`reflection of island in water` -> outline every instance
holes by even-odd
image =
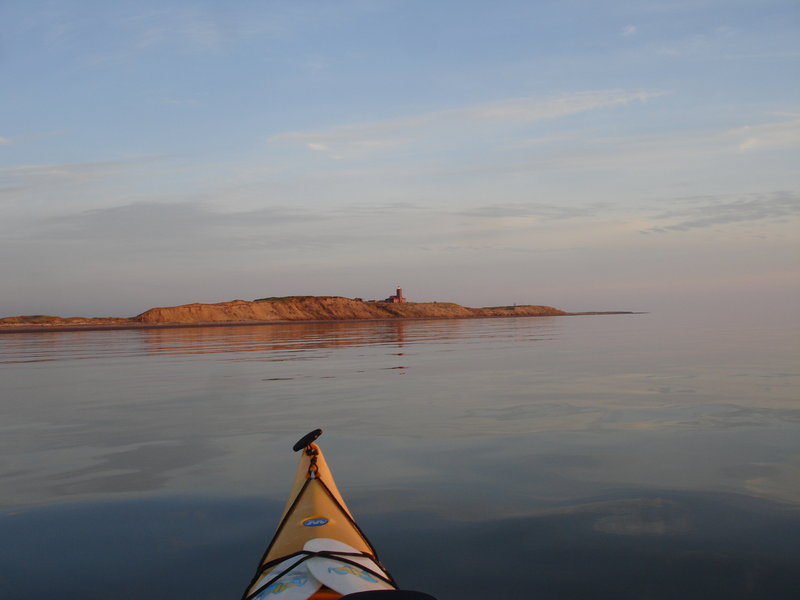
[[[304,360],[319,356],[328,349],[365,346],[385,346],[393,355],[402,356],[404,348],[419,343],[463,343],[465,334],[465,321],[448,320],[434,322],[398,321],[281,323],[270,327],[219,326],[170,329],[145,329],[135,333],[146,354],[179,355],[229,353],[241,353],[246,360],[259,360],[258,354],[264,354],[260,359],[266,362],[281,362],[289,360]]]
[[[326,357],[332,349],[352,348],[372,346],[385,347],[389,356],[404,356],[412,345],[430,343],[462,345],[471,341],[469,320],[443,319],[439,320],[400,320],[273,323],[266,327],[255,324],[216,324],[209,326],[146,328],[128,328],[121,331],[84,329],[65,334],[64,330],[41,331],[37,336],[7,336],[0,364],[12,364],[57,361],[68,355],[74,359],[119,358],[142,355],[182,356],[213,354],[227,355],[231,359],[274,363]],[[506,342],[521,336],[526,342],[549,338],[556,323],[550,320],[541,320],[522,329],[513,327],[503,328],[500,334]]]
[[[212,304],[195,303],[177,306],[152,308],[132,318],[66,318],[43,315],[8,317],[0,319],[0,332],[24,332],[58,330],[112,329],[171,327],[236,324],[271,324],[276,322],[423,319],[443,319],[499,317],[559,316],[573,314],[626,314],[621,311],[609,313],[569,313],[553,307],[540,305],[518,305],[472,308],[449,302],[408,302],[400,287],[395,294],[381,301],[368,301],[332,296],[293,296],[264,298],[253,301],[237,300]]]
[[[406,340],[406,328],[408,323],[404,321],[389,321],[380,323],[336,322],[282,323],[269,327],[248,327],[234,326],[200,327],[181,329],[145,329],[139,333],[146,353],[176,355],[185,354],[246,353],[249,361],[253,359],[253,353],[264,353],[263,360],[270,362],[299,359],[299,353],[304,353],[304,358],[309,358],[308,351],[368,345],[382,345],[402,347]],[[436,335],[455,338],[455,333],[449,333],[439,330]]]

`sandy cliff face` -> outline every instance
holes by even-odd
[[[29,331],[94,328],[98,329],[140,327],[176,324],[181,325],[233,322],[308,321],[384,319],[425,318],[454,318],[504,316],[551,316],[568,314],[552,307],[526,305],[506,307],[471,308],[451,303],[404,303],[366,302],[342,297],[306,296],[299,297],[274,298],[252,302],[241,300],[211,304],[194,303],[180,306],[153,308],[135,317],[129,318],[87,318],[75,317],[67,318],[45,315],[30,315],[0,318],[0,332]]]
[[[135,322],[152,324],[165,323],[196,323],[252,321],[343,320],[409,318],[448,318],[490,316],[541,316],[567,314],[555,308],[544,306],[518,306],[514,307],[470,308],[450,303],[413,303],[395,304],[379,302],[367,302],[340,297],[289,297],[284,298],[251,302],[239,300],[214,304],[202,304],[198,303],[172,307],[153,308],[133,318]]]

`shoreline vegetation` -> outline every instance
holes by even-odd
[[[288,296],[258,299],[253,301],[237,300],[212,304],[196,303],[177,306],[152,308],[134,317],[126,318],[105,318],[63,317],[44,315],[28,315],[0,318],[0,333],[15,333],[152,328],[173,328],[248,325],[263,325],[285,323],[340,321],[442,319],[503,317],[564,316],[608,314],[635,314],[631,311],[593,312],[570,313],[550,306],[520,305],[472,308],[448,302],[402,302],[366,301],[334,296]]]

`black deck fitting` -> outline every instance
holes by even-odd
[[[304,436],[297,442],[293,445],[293,451],[297,452],[307,447],[315,441],[323,432],[323,430],[318,428],[310,432]]]

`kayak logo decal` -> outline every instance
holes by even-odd
[[[291,579],[277,582],[271,585],[266,588],[256,596],[256,599],[264,598],[268,595],[276,595],[295,587],[303,587],[309,580],[308,575],[296,575]]]
[[[325,525],[330,521],[326,518],[322,517],[312,517],[304,520],[302,524],[307,527],[317,527]]]
[[[327,572],[342,575],[350,574],[354,575],[366,581],[377,584],[378,580],[367,572],[356,567],[348,565],[349,566],[333,567],[329,567]]]

